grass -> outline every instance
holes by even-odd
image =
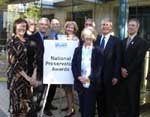
[[[3,65],[4,66],[0,67],[0,70],[1,68],[4,73],[7,66],[7,60],[6,53],[1,53],[0,51],[0,61]],[[7,80],[8,79],[4,76],[0,76],[0,82],[6,82]]]
[[[0,77],[0,82],[6,82],[7,80],[7,78],[5,77]]]
[[[0,60],[6,60],[6,55],[0,55]]]

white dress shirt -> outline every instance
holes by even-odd
[[[83,44],[82,51],[82,55],[81,70],[81,76],[87,78],[88,78],[91,73],[91,64],[92,50],[92,45],[91,47],[87,47],[87,49]],[[90,82],[86,82],[88,83],[83,84],[83,87],[88,88],[89,88],[90,84]]]

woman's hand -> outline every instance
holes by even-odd
[[[89,78],[79,76],[78,79],[82,84],[84,84],[91,81],[90,80]]]
[[[35,79],[31,78],[30,78],[29,82],[31,86],[35,87],[39,86],[40,82]]]

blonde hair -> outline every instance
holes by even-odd
[[[76,22],[74,21],[67,21],[64,26],[64,30],[66,30],[66,29],[69,25],[73,25],[74,27],[74,32],[75,34],[78,30],[78,26]],[[65,33],[66,33],[66,32],[65,31]]]
[[[81,38],[84,39],[84,37],[88,32],[89,34],[89,30],[91,33],[91,37],[93,41],[95,41],[97,37],[97,30],[96,32],[95,28],[91,27],[86,27],[88,28],[84,28],[81,33]]]

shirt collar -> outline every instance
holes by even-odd
[[[90,47],[85,47],[85,45],[83,45],[83,49],[92,49],[93,47],[93,45],[89,46]]]
[[[32,35],[32,32],[28,31],[27,32],[28,35]]]
[[[128,38],[132,39],[129,41],[132,41],[137,34],[136,32],[134,35],[129,35]]]
[[[105,39],[109,39],[110,37],[110,33],[106,35],[103,35],[102,33],[102,38],[105,37]]]

